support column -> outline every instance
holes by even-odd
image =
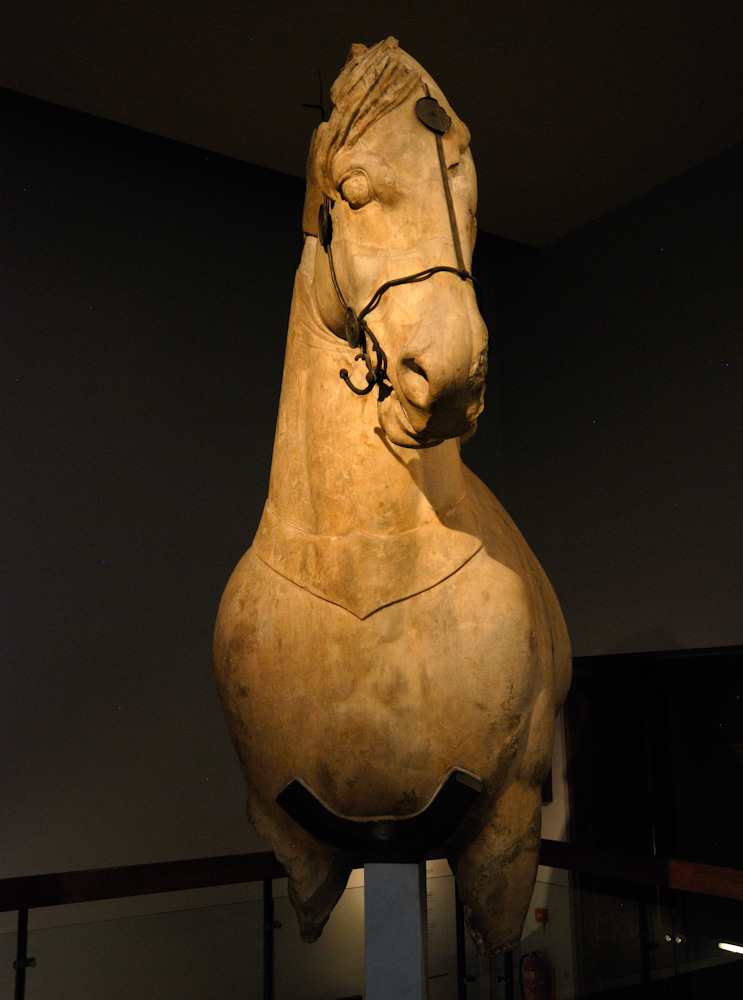
[[[428,1000],[428,946],[426,880],[426,863],[365,863],[365,962],[366,1000]]]

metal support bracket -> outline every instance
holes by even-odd
[[[304,781],[295,777],[278,795],[276,801],[296,822],[321,842],[358,853],[368,860],[377,860],[407,862],[418,861],[432,848],[448,839],[456,829],[482,789],[482,782],[476,775],[456,767],[446,777],[428,804],[420,811],[412,815],[400,817],[395,816],[358,818],[344,816],[327,806]]]

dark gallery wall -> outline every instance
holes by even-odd
[[[0,644],[0,876],[228,853],[262,847],[244,819],[242,781],[210,679],[211,630],[221,590],[256,529],[266,491],[293,275],[301,249],[303,182],[4,92],[2,99],[1,379],[3,497]],[[714,161],[541,252],[483,234],[477,263],[493,338],[488,408],[464,457],[506,504],[554,580],[579,653],[742,643],[739,512],[741,504],[741,218],[735,179],[740,151]]]
[[[293,277],[301,249],[302,182],[6,93],[3,100],[2,375],[3,438],[1,779],[2,875],[257,850],[261,844],[245,820],[243,783],[219,708],[211,675],[211,635],[217,604],[232,568],[250,543],[265,498]]]
[[[577,655],[730,645],[743,643],[743,197],[743,146],[737,147],[543,250],[511,256],[493,276],[497,291],[494,363],[503,456],[501,498],[548,571],[564,609]]]

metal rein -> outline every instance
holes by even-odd
[[[417,102],[416,113],[420,121],[435,134],[438,155],[458,267],[438,265],[410,275],[390,280],[381,285],[374,293],[369,302],[358,314],[346,302],[337,279],[332,250],[332,223],[330,212],[333,203],[326,195],[320,207],[319,220],[319,231],[322,244],[328,256],[330,272],[335,291],[341,304],[346,311],[345,322],[346,338],[351,348],[360,348],[354,360],[364,360],[367,368],[365,387],[359,389],[352,382],[347,369],[341,369],[339,373],[341,378],[356,395],[367,395],[377,385],[382,393],[387,378],[387,357],[378,340],[364,318],[377,308],[384,294],[391,288],[404,284],[423,282],[439,272],[453,273],[463,280],[471,280],[480,306],[480,287],[472,273],[465,268],[458,229],[448,177],[442,139],[450,126],[451,118],[425,88],[428,95]],[[372,361],[368,340],[376,359]]]

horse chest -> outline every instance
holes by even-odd
[[[455,574],[427,591],[384,608],[362,621],[332,603],[323,601],[275,573],[249,552],[237,569],[223,600],[217,634],[217,661],[223,663],[223,691],[246,769],[258,772],[271,767],[278,785],[300,774],[342,812],[373,806],[383,813],[398,808],[402,797],[423,801],[452,766],[462,766],[484,776],[501,772],[515,751],[536,693],[535,625],[528,591],[521,579],[481,550]]]

